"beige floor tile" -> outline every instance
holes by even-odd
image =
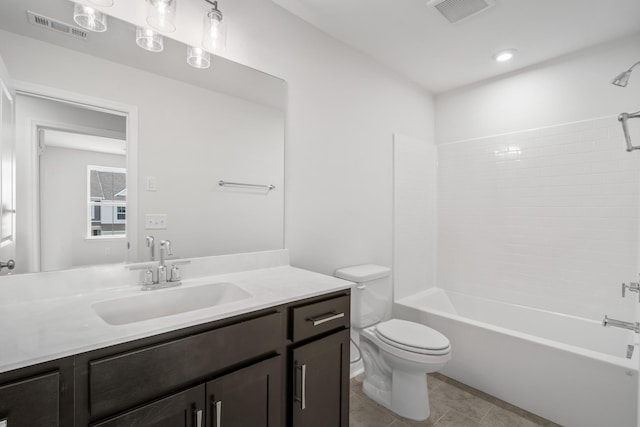
[[[430,400],[433,404],[437,402],[444,405],[449,408],[454,412],[468,418],[478,422],[485,417],[493,405],[488,401],[469,392],[468,390],[464,390],[448,383],[443,383],[430,393]]]
[[[435,427],[479,427],[480,425],[477,421],[470,419],[459,413],[452,411],[450,411],[438,421],[435,425]]]
[[[529,420],[514,412],[495,406],[494,406],[485,417],[481,420],[480,424],[483,426],[492,427],[536,427],[540,425],[533,422],[534,421]]]
[[[396,419],[390,415],[390,413],[378,406],[373,402],[365,398],[354,392],[350,394],[350,427],[389,427]]]
[[[428,374],[427,376],[427,380],[428,390],[430,391],[440,386],[444,382],[441,378],[441,376],[436,376],[432,374]]]
[[[363,376],[359,376],[351,380],[351,427],[505,427],[561,427],[556,424],[466,385],[439,374],[429,374],[428,379],[431,413],[429,419],[421,422],[403,418],[373,401],[366,396],[362,389]]]

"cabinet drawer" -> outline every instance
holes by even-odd
[[[8,427],[27,427],[31,426],[46,427],[57,427],[59,423],[59,372],[51,373],[0,386],[0,426],[4,420]]]
[[[279,350],[282,342],[282,315],[278,312],[165,343],[89,362],[89,380],[90,412],[93,419],[114,413],[185,387],[214,373],[255,357]]]
[[[291,339],[295,342],[304,339],[332,330],[340,328],[348,328],[350,324],[350,297],[345,295],[327,300],[296,307],[291,309]]]

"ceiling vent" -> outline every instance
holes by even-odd
[[[35,13],[31,11],[27,11],[28,19],[29,23],[38,26],[46,28],[53,31],[66,34],[79,39],[86,40],[87,38],[87,32],[79,27],[75,27],[48,17]]]
[[[496,4],[491,0],[431,0],[427,2],[427,6],[433,7],[439,11],[450,23],[458,23],[494,6]]]

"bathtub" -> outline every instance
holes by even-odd
[[[396,301],[394,307],[394,317],[410,320],[430,326],[446,335],[452,343],[452,358],[442,373],[463,383],[567,427],[636,427],[636,419],[638,368],[638,348],[627,358],[628,345],[633,345],[635,338],[633,332],[615,328],[604,328],[599,321],[561,314],[433,288],[421,293]]]

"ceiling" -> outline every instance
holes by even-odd
[[[495,0],[495,6],[456,24],[451,24],[434,8],[426,5],[427,0],[396,0],[392,2],[377,0],[271,0],[277,4],[328,34],[365,53],[434,93],[439,93],[533,65],[602,43],[640,32],[640,0]],[[517,49],[517,56],[509,63],[496,63],[491,56],[503,49]],[[630,65],[640,58],[629,58]]]

